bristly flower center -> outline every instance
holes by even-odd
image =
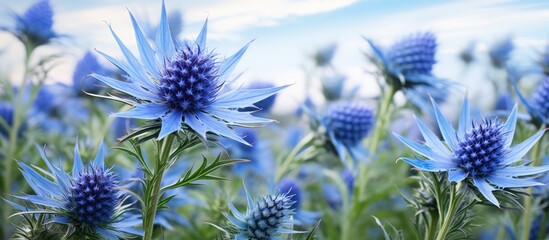
[[[218,65],[213,55],[204,51],[197,46],[193,46],[189,43],[184,43],[182,49],[178,50],[175,57],[167,62],[165,68],[161,71],[160,88],[160,94],[171,108],[190,113],[202,110],[213,102],[219,89],[219,86],[216,80],[218,76]]]
[[[348,103],[344,102],[332,106],[324,117],[324,120],[337,139],[345,144],[353,146],[359,143],[370,131],[373,125],[374,119],[374,115],[372,110],[364,105],[355,103]]]
[[[66,203],[67,208],[71,215],[72,220],[80,224],[96,226],[108,223],[113,215],[114,211],[120,200],[118,196],[118,191],[120,190],[115,189],[116,182],[112,173],[107,170],[89,168],[81,172],[79,176],[75,178],[70,190],[70,195]]]
[[[502,132],[502,125],[500,121],[487,119],[476,125],[473,122],[473,127],[471,131],[467,132],[462,139],[459,140],[459,148],[454,153],[454,160],[460,168],[474,177],[482,177],[491,174],[501,162],[507,152],[504,143],[504,132]]]
[[[278,194],[276,195],[268,195],[258,202],[256,207],[251,211],[247,217],[246,225],[248,236],[252,239],[269,239],[277,234],[278,228],[282,226],[286,218],[288,218],[292,212],[290,209],[293,203],[285,194]]]
[[[533,96],[534,106],[541,116],[542,117],[546,119],[549,119],[549,77],[546,77],[538,89]]]

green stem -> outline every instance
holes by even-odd
[[[521,240],[527,240],[529,239],[531,224],[533,220],[533,202],[531,198],[527,197],[524,200],[524,207],[525,211],[523,216]],[[543,142],[544,135],[540,140],[536,143],[533,149],[532,158],[532,162],[531,166],[540,166],[541,160],[541,156],[540,158]],[[527,195],[532,195],[532,188],[528,188],[526,191]],[[545,129],[545,126],[542,126],[541,129]]]
[[[175,134],[170,134],[162,140],[159,144],[157,163],[154,170],[154,174],[151,178],[150,182],[153,186],[147,186],[148,191],[145,194],[149,201],[146,202],[146,207],[143,211],[144,236],[143,240],[151,240],[152,238],[154,227],[154,222],[159,201],[161,196],[160,191],[163,178],[164,174],[167,169],[166,165],[169,159],[171,147],[174,139]]]
[[[456,187],[453,185],[450,186],[451,193],[450,194],[449,207],[445,215],[443,220],[442,225],[437,236],[436,240],[442,240],[447,239],[447,236],[449,231],[457,209],[456,208],[458,204],[457,197],[457,192],[456,188],[459,188],[459,186]]]
[[[314,135],[313,132],[302,139],[292,150],[277,168],[275,178],[275,182],[278,182],[282,177],[290,168],[292,163],[303,148],[310,144],[314,139]]]
[[[12,183],[13,161],[16,156],[18,137],[19,130],[24,119],[24,107],[25,103],[23,101],[24,94],[26,90],[25,88],[28,80],[28,75],[30,71],[29,64],[30,58],[32,51],[29,47],[25,47],[24,69],[22,82],[15,96],[12,124],[8,134],[9,138],[7,155],[4,160],[5,162],[5,170],[3,176],[3,194],[9,194]],[[3,219],[7,219],[10,211],[10,205],[4,202],[2,205],[2,215]],[[2,228],[2,233],[5,238],[7,236],[8,232],[3,223]]]
[[[369,143],[369,150],[371,155],[375,155],[380,142],[383,137],[383,133],[387,132],[386,125],[390,120],[391,112],[390,111],[394,96],[396,92],[394,87],[391,85],[389,85],[384,94],[378,110],[377,114],[376,122],[373,131],[374,131]],[[367,173],[366,175],[367,167],[365,161],[359,161],[359,167],[358,182],[356,192],[355,200],[353,205],[357,205],[358,201],[364,199],[366,191],[362,191],[365,189],[367,182]]]

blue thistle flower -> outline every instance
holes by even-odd
[[[286,193],[269,194],[254,202],[248,191],[245,189],[248,205],[248,209],[245,214],[240,213],[232,203],[228,200],[229,207],[233,216],[223,213],[236,230],[235,240],[246,240],[250,239],[267,240],[272,240],[281,239],[278,235],[285,233],[290,234],[299,232],[290,229],[286,229],[285,226],[291,224],[291,217],[295,214],[291,206],[295,203],[291,200],[291,196]]]
[[[81,93],[84,91],[90,93],[98,93],[100,90],[99,86],[100,82],[95,79],[90,78],[86,78],[88,74],[93,73],[101,74],[105,74],[107,71],[99,62],[96,56],[89,51],[87,51],[84,55],[78,62],[75,67],[72,77],[72,84],[73,90],[77,93]]]
[[[0,101],[0,135],[6,137],[8,136],[9,128],[10,130],[13,123],[14,111],[12,104],[8,103],[9,102]]]
[[[337,48],[337,44],[333,43],[332,43],[320,49],[313,55],[313,59],[316,65],[320,67],[322,67],[330,65],[334,55]]]
[[[294,202],[291,208],[295,213],[294,217],[297,223],[312,224],[316,223],[321,215],[322,214],[318,212],[314,212],[303,210],[301,205],[303,196],[303,191],[298,182],[294,179],[284,178],[278,184],[279,191],[285,193],[289,196],[291,201]]]
[[[459,53],[459,57],[463,63],[464,62],[467,65],[476,60],[474,55],[476,44],[476,42],[475,41],[471,41],[466,47],[462,49],[463,50]]]
[[[22,162],[18,162],[22,173],[27,182],[37,195],[14,196],[33,206],[28,208],[9,202],[22,212],[18,214],[33,214],[37,212],[48,212],[51,216],[50,223],[63,224],[74,230],[73,236],[99,236],[109,239],[123,238],[130,234],[141,235],[140,231],[132,227],[140,224],[140,220],[133,217],[126,218],[124,214],[127,210],[127,206],[123,206],[124,195],[122,191],[118,189],[118,182],[113,172],[105,168],[104,161],[104,148],[102,143],[95,159],[90,165],[84,167],[77,145],[74,150],[74,162],[72,170],[72,176],[51,163],[43,150],[38,147],[41,156],[50,171],[47,175],[52,177],[53,181],[39,174],[39,172],[48,172],[45,170],[36,168],[38,171]]]
[[[48,0],[41,0],[28,8],[22,15],[14,14],[15,20],[16,21],[14,29],[8,29],[8,31],[21,40],[25,44],[34,48],[49,43],[54,38],[59,36],[53,29],[53,11]]]
[[[493,192],[505,188],[526,187],[540,185],[532,176],[549,170],[549,166],[535,167],[523,165],[516,165],[523,157],[542,136],[546,130],[541,130],[523,142],[515,146],[511,146],[516,126],[517,114],[517,105],[513,108],[506,122],[502,123],[497,120],[485,119],[479,122],[471,122],[468,99],[464,99],[457,132],[441,113],[435,101],[432,101],[436,119],[445,143],[438,139],[434,133],[420,120],[416,119],[419,128],[425,140],[423,145],[414,142],[397,134],[394,134],[400,141],[417,153],[427,158],[429,160],[415,159],[403,157],[400,159],[421,170],[433,172],[447,172],[450,181],[459,182],[466,180],[474,185],[487,200],[499,207],[499,203]]]
[[[506,64],[510,57],[510,54],[514,47],[513,41],[511,37],[506,37],[504,38],[499,40],[494,43],[490,47],[488,52],[490,59],[492,65],[497,68],[503,68],[507,65]]]
[[[341,161],[345,162],[346,156],[346,152],[348,152],[353,160],[361,159],[365,150],[361,148],[360,142],[365,138],[373,126],[374,122],[374,114],[372,109],[364,104],[359,102],[344,102],[337,102],[330,105],[328,109],[321,119],[319,119],[322,126],[326,129],[329,139]]]
[[[373,60],[384,75],[388,84],[394,87],[396,91],[402,90],[406,97],[410,101],[421,109],[424,109],[428,102],[428,96],[432,95],[440,101],[446,100],[451,83],[446,80],[433,76],[432,72],[433,66],[436,62],[435,57],[437,44],[435,35],[430,32],[426,32],[409,35],[393,44],[386,52],[375,45],[370,39],[366,39],[373,50],[376,56]]]
[[[333,101],[336,100],[341,99],[343,92],[344,84],[348,78],[344,75],[340,74],[335,73],[337,74],[333,74],[321,77],[322,88],[322,92],[324,96],[327,100]]]
[[[549,124],[549,75],[542,80],[542,81],[536,89],[532,96],[530,100],[526,99],[519,90],[517,86],[515,81],[512,81],[512,83],[518,96],[521,101],[526,107],[533,119],[535,124],[542,125],[540,123]]]
[[[126,59],[126,62],[119,61],[110,56],[100,52],[105,58],[128,74],[127,81],[119,80],[97,74],[90,75],[109,86],[130,96],[130,99],[118,99],[136,107],[131,110],[114,114],[115,117],[131,118],[162,121],[161,128],[157,139],[161,139],[168,135],[181,129],[183,123],[185,129],[191,129],[205,141],[207,132],[209,132],[248,144],[230,128],[235,125],[249,127],[270,123],[272,120],[252,116],[251,112],[238,110],[247,107],[254,107],[254,103],[258,102],[278,92],[287,86],[259,89],[238,89],[226,92],[225,86],[230,82],[228,77],[246,50],[249,43],[232,56],[223,60],[219,60],[216,54],[207,50],[206,44],[207,24],[206,20],[199,35],[195,41],[186,41],[180,44],[173,42],[167,19],[165,7],[163,3],[161,14],[160,26],[156,36],[155,49],[148,43],[134,17],[130,14],[140,55],[139,59],[132,54],[111,28],[111,31]]]

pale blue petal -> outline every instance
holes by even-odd
[[[125,45],[119,38],[110,25],[108,25],[109,28],[113,36],[117,42],[123,54],[128,62],[128,66],[130,70],[131,71],[127,73],[132,76],[132,80],[139,80],[139,83],[145,84],[145,85],[148,89],[152,83],[149,83],[147,74],[144,72],[141,64],[138,60]]]
[[[493,184],[499,187],[507,188],[522,187],[526,187],[544,185],[544,184],[537,182],[532,178],[523,179],[517,178],[500,177],[491,175],[485,178]]]
[[[458,131],[459,137],[463,139],[465,134],[469,131],[470,131],[472,127],[472,123],[470,115],[470,111],[469,102],[467,96],[465,96],[463,101],[462,106],[459,123],[458,124]]]
[[[394,72],[394,69],[392,69],[391,65],[385,56],[385,55],[381,49],[377,47],[375,43],[371,40],[365,37],[363,37],[368,43],[374,52],[377,56],[381,60],[383,64],[390,72]]]
[[[72,174],[73,177],[77,177],[80,172],[82,171],[83,167],[83,163],[79,152],[78,143],[75,144],[74,153],[74,161],[73,165]]]
[[[25,179],[31,188],[38,194],[42,196],[54,196],[58,198],[63,197],[60,195],[62,192],[58,185],[50,181],[39,174],[33,169],[22,162],[18,162],[19,166],[21,167],[22,171],[21,171]]]
[[[197,133],[200,138],[204,141],[206,141],[206,132],[209,130],[204,125],[194,114],[190,114],[186,113],[184,116],[184,122],[196,133]]]
[[[50,162],[45,153],[43,148],[41,148],[37,145],[36,145],[40,155],[48,167],[51,173],[53,173],[57,181],[57,184],[59,184],[61,189],[65,189],[66,190],[70,184],[70,181],[71,177],[64,171],[63,170],[56,167]]]
[[[517,117],[517,112],[518,106],[519,105],[515,104],[512,110],[505,123],[502,127],[503,132],[505,133],[504,138],[505,136],[505,141],[504,145],[505,147],[509,147],[511,145],[514,135],[516,127]]]
[[[115,117],[128,118],[132,118],[152,120],[160,118],[164,115],[170,110],[169,106],[165,104],[146,103],[142,103],[137,105],[136,107],[128,111],[124,112],[119,112],[112,115]]]
[[[247,188],[245,183],[243,183],[243,187],[245,192],[247,203],[247,209],[250,210],[251,210],[252,207],[253,209],[254,203],[254,202],[251,195],[250,194]]]
[[[95,231],[104,238],[108,240],[118,240],[120,236],[121,237],[124,235],[122,234],[112,230],[107,229],[100,227],[95,227]]]
[[[58,201],[46,196],[30,195],[26,195],[28,196],[14,196],[14,197],[32,202],[33,204],[37,204],[49,207],[57,208],[61,208],[64,209],[65,207],[65,203],[63,202]]]
[[[521,101],[527,109],[529,113],[540,119],[544,119],[544,117],[539,114],[536,110],[522,94],[519,90],[517,85],[516,82],[517,81],[511,80],[511,82],[514,88],[517,95]]]
[[[157,65],[155,53],[147,41],[134,17],[131,12],[129,12],[132,23],[133,29],[134,27],[135,36],[140,55],[141,61],[145,66],[149,70],[147,71],[154,76],[158,80],[160,77],[158,70],[158,65]]]
[[[220,66],[219,70],[219,74],[220,76],[218,80],[221,82],[225,82],[226,85],[229,85],[231,81],[228,81],[228,78],[236,66],[247,49],[251,43],[252,42],[249,42],[237,52],[228,58],[224,59]]]
[[[246,226],[245,222],[240,221],[229,215],[225,213],[222,213],[223,216],[229,220],[229,222],[235,226],[236,226],[241,229],[245,229],[246,227]]]
[[[158,139],[161,139],[168,135],[181,129],[181,124],[183,116],[183,112],[176,110],[175,110],[171,112],[162,117],[162,122],[161,129],[159,134]]]
[[[534,167],[530,166],[511,166],[496,170],[493,174],[499,176],[513,176],[517,177],[524,176],[535,175],[549,171],[549,165],[545,165],[545,166]]]
[[[449,170],[455,168],[454,164],[445,163],[441,162],[427,160],[413,159],[402,157],[400,159],[421,170],[432,172],[449,171]]]
[[[492,203],[498,207],[499,207],[499,203],[495,196],[494,197],[493,191],[496,190],[485,181],[485,180],[478,177],[474,177],[476,178],[473,178],[474,185],[475,185],[483,196]]]
[[[160,96],[146,90],[129,82],[126,82],[115,79],[97,74],[90,74],[89,76],[93,77],[100,81],[117,90],[128,94],[140,99],[152,101],[164,101]]]
[[[464,180],[468,175],[468,173],[460,169],[456,169],[458,170],[452,170],[448,172],[449,178],[450,181],[455,182],[460,182]]]
[[[200,112],[198,112],[194,115],[206,126],[207,126],[210,132],[232,139],[248,146],[252,146],[250,144],[246,142],[243,138],[239,136],[225,123],[213,118],[212,117]]]
[[[169,27],[169,21],[167,20],[167,16],[164,2],[163,0],[162,6],[160,23],[159,24],[159,28],[157,32],[156,39],[157,51],[165,58],[170,58],[175,52],[175,48],[172,36]]]
[[[522,159],[526,154],[536,143],[543,135],[545,132],[545,130],[541,130],[523,142],[512,147],[510,152],[504,156],[506,157],[502,163],[504,165],[505,165],[514,163]]]
[[[125,64],[106,54],[100,51],[96,50],[97,52],[113,64],[119,68],[126,73],[129,74],[134,83],[141,85],[145,87],[151,91],[155,91],[156,87],[156,85],[147,79],[141,79],[141,77],[143,77],[136,73],[134,73],[134,71],[129,65]]]
[[[233,205],[228,196],[226,197],[229,208],[231,212],[237,219],[237,220],[241,221],[245,221],[246,217],[238,211],[234,205]]]
[[[105,168],[104,164],[104,160],[105,148],[104,143],[102,140],[101,142],[98,149],[96,156],[93,163],[93,166],[96,167],[103,169]]]
[[[395,137],[396,137],[403,143],[411,149],[417,153],[430,159],[433,161],[439,162],[443,162],[449,164],[453,164],[453,163],[450,157],[444,156],[437,153],[427,146],[421,145],[399,135],[400,134],[393,133]]]
[[[449,150],[444,144],[425,124],[425,123],[418,118],[414,116],[416,120],[418,126],[422,135],[425,140],[425,145],[426,145],[434,149],[437,153],[449,158],[451,156],[451,152]]]
[[[215,102],[212,103],[212,107],[221,108],[239,108],[254,107],[253,104],[258,102],[270,96],[275,94],[281,90],[289,86],[288,84],[283,86],[269,88],[257,89],[238,89],[231,91],[219,96],[218,97]]]
[[[435,101],[432,97],[431,99],[435,114],[436,119],[443,137],[452,150],[456,150],[459,146],[455,130],[442,114]]]
[[[204,50],[206,47],[207,33],[207,29],[208,19],[206,19],[200,32],[198,36],[197,35],[196,43],[198,46],[200,50]]]
[[[214,116],[225,121],[226,121],[232,125],[237,125],[244,126],[247,124],[266,124],[274,122],[274,120],[258,117],[251,115],[251,112],[242,112],[235,110],[228,109],[214,108],[210,107],[206,112],[210,113]]]

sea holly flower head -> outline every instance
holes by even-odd
[[[14,29],[2,28],[10,32],[28,46],[32,48],[47,44],[53,39],[59,36],[53,29],[53,12],[49,0],[41,0],[31,6],[21,15],[14,13],[15,23]]]
[[[130,17],[132,22],[139,51],[139,58],[134,56],[111,28],[112,33],[127,61],[120,61],[106,54],[99,51],[100,54],[127,74],[126,80],[119,80],[98,74],[90,75],[112,88],[126,94],[129,98],[110,97],[127,103],[135,107],[131,111],[115,113],[115,117],[157,120],[161,123],[158,140],[182,129],[194,131],[201,139],[205,140],[207,131],[248,145],[244,139],[233,131],[232,126],[252,127],[272,122],[272,120],[253,116],[251,111],[242,111],[243,108],[252,107],[258,102],[275,94],[286,86],[259,89],[239,89],[229,90],[225,87],[233,80],[228,77],[246,50],[248,43],[235,54],[227,58],[222,58],[217,54],[209,50],[206,45],[207,25],[207,20],[195,41],[174,42],[169,26],[164,5],[161,12],[160,25],[156,35],[155,45],[151,46],[146,39],[140,27],[130,12]]]
[[[337,44],[333,43],[321,48],[312,56],[316,66],[322,67],[329,66],[331,63],[337,49]]]
[[[74,151],[74,161],[71,175],[53,164],[47,157],[44,151],[38,147],[42,158],[49,169],[49,174],[46,170],[31,167],[22,162],[18,162],[22,173],[27,182],[33,190],[35,195],[14,196],[25,202],[26,207],[15,203],[9,202],[22,212],[18,213],[31,215],[37,212],[49,213],[51,217],[48,222],[65,225],[73,232],[73,236],[94,236],[109,239],[125,238],[130,234],[140,235],[140,231],[132,227],[140,224],[140,220],[133,216],[126,215],[127,207],[123,203],[125,195],[119,188],[115,173],[104,167],[104,149],[102,143],[95,159],[89,165],[84,165],[76,144]],[[46,172],[47,176],[42,176],[40,172]]]
[[[284,227],[292,223],[291,218],[295,213],[291,206],[295,203],[291,199],[292,196],[287,193],[276,193],[266,195],[259,199],[254,201],[245,187],[248,208],[245,214],[239,212],[229,199],[228,201],[229,207],[233,216],[223,213],[223,214],[230,222],[234,231],[234,240],[260,239],[265,240],[274,240],[283,239],[279,236],[284,233],[288,234],[299,233],[299,232]]]
[[[507,188],[514,188],[534,186],[542,184],[536,181],[535,176],[549,170],[549,166],[534,167],[523,164],[516,165],[532,147],[544,134],[546,130],[541,130],[523,142],[514,146],[511,146],[516,126],[517,114],[517,106],[514,107],[505,123],[495,119],[485,119],[478,121],[471,121],[468,99],[464,99],[457,132],[442,114],[434,100],[432,102],[437,122],[444,141],[440,140],[421,120],[416,119],[419,128],[425,140],[425,144],[419,144],[397,134],[394,134],[400,141],[417,153],[428,159],[410,158],[405,157],[399,158],[420,170],[434,172],[447,172],[449,181],[456,182],[468,181],[490,202],[499,207],[499,203],[493,192],[503,190]]]
[[[314,113],[312,113],[320,124],[325,130],[329,140],[327,143],[331,146],[342,162],[346,162],[347,151],[352,159],[356,161],[364,158],[366,150],[360,144],[370,131],[374,123],[374,113],[372,109],[364,103],[355,101],[342,101],[333,103],[329,106],[327,110],[322,116],[318,116]]]
[[[366,39],[376,55],[371,58],[385,78],[387,83],[393,87],[395,91],[402,90],[408,100],[421,109],[425,109],[429,94],[441,101],[445,100],[448,94],[448,89],[452,86],[449,81],[437,77],[432,74],[433,67],[436,62],[435,57],[437,44],[435,35],[431,32],[421,32],[409,35],[396,42],[386,50],[381,49],[371,39]]]

